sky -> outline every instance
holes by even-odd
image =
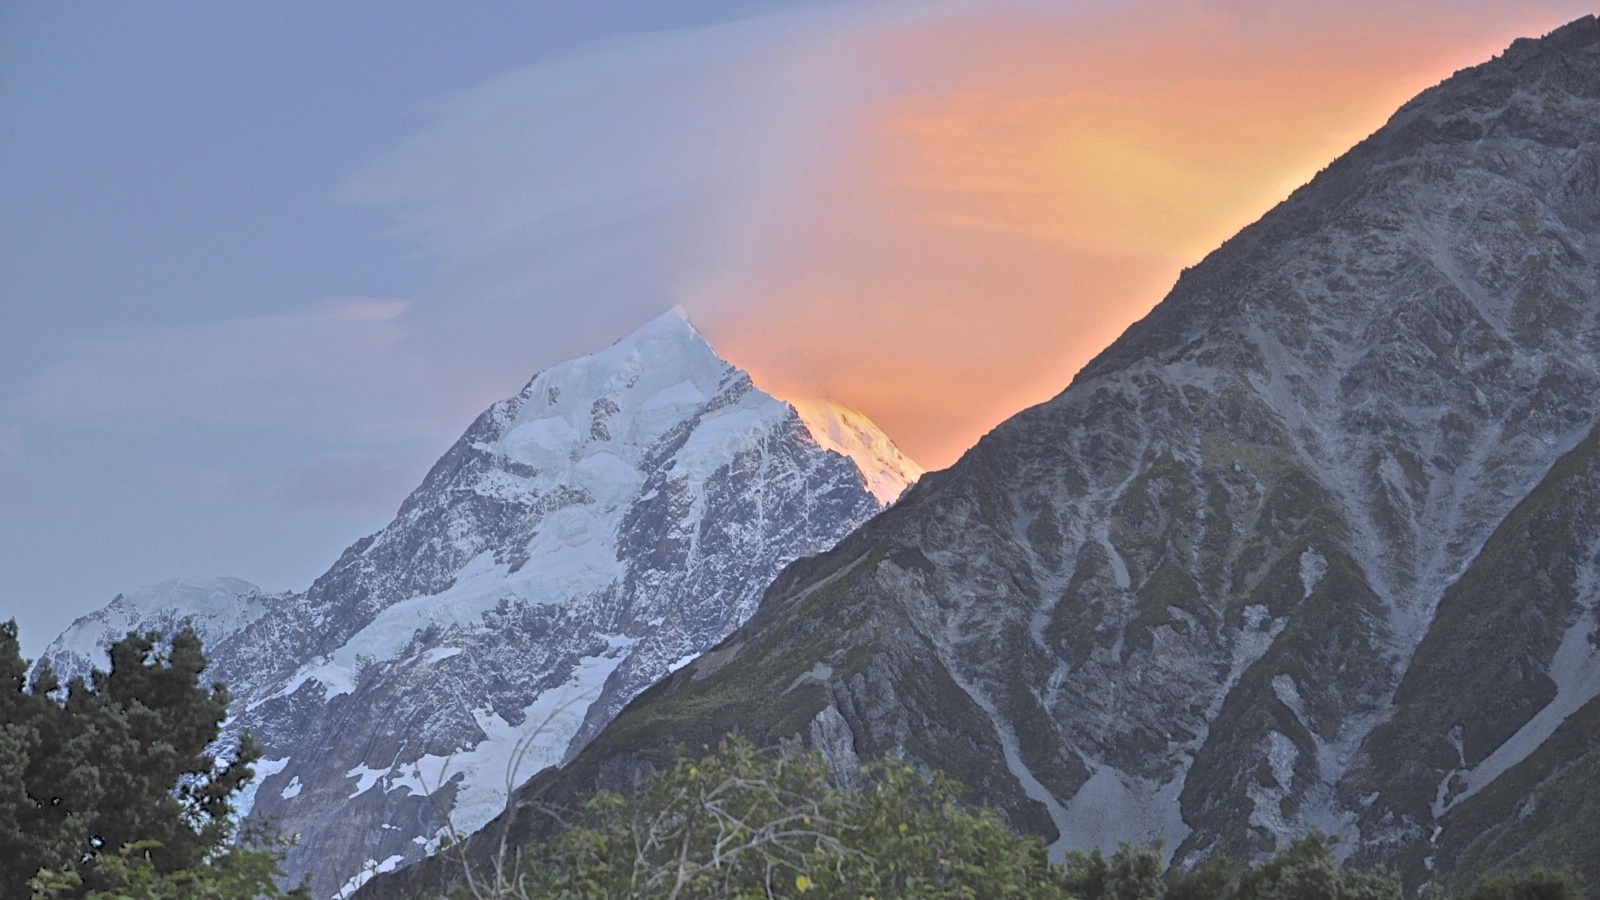
[[[1006,416],[1058,393],[1084,363],[1160,300],[1177,275],[1374,129],[1404,100],[1523,36],[1536,36],[1589,11],[1582,2],[1153,0],[726,0],[412,3],[102,4],[24,0],[0,6],[0,618],[17,618],[27,656],[118,592],[180,575],[236,575],[270,590],[303,589],[352,541],[380,528],[475,415],[549,364],[601,348],[672,305],[682,305],[717,350],[778,396],[823,396],[866,412],[924,466],[940,469]]]

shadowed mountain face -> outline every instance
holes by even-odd
[[[1386,126],[1183,276],[1165,301],[1083,371],[1066,392],[1005,422],[948,471],[926,477],[906,498],[823,556],[792,564],[769,589],[754,617],[719,646],[643,693],[564,770],[539,777],[521,796],[550,802],[633,781],[681,742],[696,746],[734,728],[767,742],[797,736],[841,760],[899,754],[958,776],[1017,826],[1069,848],[1162,836],[1176,863],[1257,856],[1314,826],[1341,835],[1358,862],[1399,864],[1408,883],[1465,878],[1490,866],[1539,862],[1577,865],[1597,881],[1593,828],[1600,788],[1600,659],[1595,636],[1600,536],[1600,23],[1591,16],[1455,76],[1402,107]],[[521,842],[549,826],[529,808],[489,829]],[[438,867],[374,883],[382,894],[441,875]]]
[[[720,359],[676,310],[598,354],[560,364],[537,375],[521,393],[488,409],[435,466],[388,527],[354,545],[304,593],[269,596],[233,579],[174,581],[130,594],[74,625],[46,653],[58,669],[86,670],[105,645],[130,629],[171,628],[188,621],[204,634],[215,677],[234,693],[228,734],[248,730],[265,751],[254,788],[253,811],[299,839],[284,865],[294,879],[308,874],[318,897],[353,889],[373,873],[422,856],[449,836],[468,834],[503,809],[509,786],[578,750],[638,692],[718,641],[749,616],[762,589],[787,562],[826,549],[896,496],[921,472],[860,414],[814,406],[805,415],[755,388],[746,374]]]

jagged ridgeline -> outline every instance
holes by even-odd
[[[253,812],[299,840],[283,863],[293,879],[309,876],[317,897],[352,890],[374,871],[419,858],[445,840],[469,833],[504,808],[508,786],[576,751],[636,693],[718,641],[750,615],[762,589],[788,561],[826,549],[893,499],[921,472],[860,414],[815,403],[798,409],[757,390],[745,373],[717,357],[679,311],[672,310],[605,350],[543,370],[517,395],[488,409],[440,460],[386,528],[358,542],[303,594],[267,595],[237,579],[182,579],[127,594],[71,627],[46,653],[58,670],[85,671],[99,650],[126,632],[191,623],[202,632],[214,664],[206,677],[224,680],[235,698],[227,732],[249,731],[264,750],[253,797]]]
[[[1589,16],[1456,75],[1403,106],[1384,127],[1181,277],[1166,300],[1089,365],[1060,396],[1005,421],[948,471],[928,476],[899,503],[823,555],[790,565],[766,593],[754,617],[720,645],[644,692],[564,769],[537,778],[520,797],[553,803],[628,783],[683,744],[697,748],[734,729],[762,743],[796,737],[836,758],[902,756],[957,776],[1018,828],[1045,836],[1058,849],[1161,837],[1174,862],[1255,858],[1312,827],[1340,835],[1357,864],[1395,863],[1410,886],[1435,878],[1457,886],[1490,867],[1574,865],[1600,885],[1600,657],[1595,636],[1600,560],[1600,22]],[[484,832],[480,857],[504,831],[515,846],[550,826],[532,807]],[[437,865],[372,884],[383,896],[449,873]]]

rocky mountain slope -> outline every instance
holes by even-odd
[[[801,413],[755,388],[746,374],[721,360],[675,309],[604,351],[542,371],[521,393],[488,409],[438,462],[387,528],[355,544],[304,593],[263,598],[242,582],[223,580],[203,602],[165,585],[136,604],[124,597],[64,635],[47,653],[57,667],[89,665],[87,653],[132,628],[169,627],[234,595],[233,619],[195,618],[214,663],[209,675],[228,683],[236,699],[228,732],[248,730],[265,749],[253,796],[254,812],[300,838],[285,865],[292,876],[311,875],[318,897],[352,890],[374,871],[391,869],[483,824],[502,809],[510,786],[577,750],[635,694],[718,641],[749,616],[761,589],[787,562],[826,549],[897,496],[921,471],[859,414],[818,405]]]
[[[480,858],[503,832],[516,844],[550,826],[533,801],[560,802],[598,786],[623,786],[658,763],[675,740],[698,745],[734,728],[769,742],[796,735],[839,759],[899,754],[957,775],[1012,822],[1065,848],[1162,837],[1175,863],[1257,856],[1312,827],[1339,834],[1360,863],[1396,863],[1410,885],[1514,863],[1577,865],[1599,884],[1600,771],[1599,524],[1596,520],[1600,350],[1600,23],[1590,16],[1458,74],[1403,106],[1384,127],[1181,277],[1169,296],[1050,401],[1020,413],[829,553],[791,565],[768,590],[754,618],[723,643],[645,692],[569,765],[528,785],[518,814],[484,833]],[[378,896],[442,875],[436,867],[373,883]]]

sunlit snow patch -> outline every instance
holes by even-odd
[[[925,472],[922,467],[901,452],[897,446],[860,412],[830,401],[817,399],[787,400],[820,447],[850,458],[863,474],[868,491],[884,504],[892,503]]]

